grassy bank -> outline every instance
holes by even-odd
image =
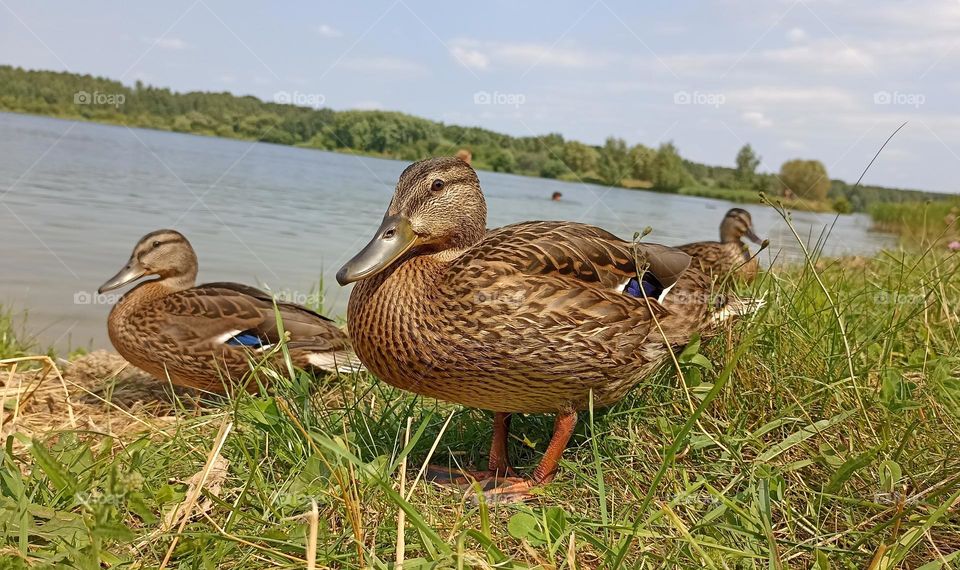
[[[36,343],[29,339],[24,327],[16,325],[17,318],[12,309],[0,306],[0,359],[20,357],[34,352],[36,348]]]
[[[677,192],[682,195],[709,198],[728,201],[736,203],[750,203],[761,204],[768,203],[771,198],[770,196],[764,197],[762,193],[752,190],[720,188],[701,186],[688,186],[681,189]],[[819,212],[835,212],[835,207],[828,201],[820,201],[795,199],[789,200],[779,196],[773,198],[785,207],[792,210],[797,210]]]
[[[180,407],[174,427],[150,427],[138,436],[115,436],[89,429],[47,435],[36,440],[8,440],[0,469],[0,523],[6,567],[37,567],[70,560],[80,567],[157,567],[173,544],[170,568],[301,567],[314,552],[319,566],[387,568],[403,553],[407,567],[610,567],[863,568],[876,559],[879,567],[946,568],[960,564],[960,355],[957,351],[960,256],[937,252],[883,253],[872,259],[827,260],[766,275],[754,288],[769,301],[762,313],[698,349],[713,365],[686,353],[679,372],[668,366],[612,408],[583,414],[558,478],[529,505],[491,508],[472,506],[459,493],[413,481],[434,445],[433,461],[481,465],[490,435],[489,414],[412,397],[364,374],[322,381],[280,373],[275,396],[242,396]],[[512,452],[520,469],[532,469],[548,441],[552,417],[530,416],[515,419]],[[206,465],[210,465],[197,510],[181,527],[163,518],[190,496]]]
[[[874,221],[875,227],[880,230],[900,233],[906,239],[915,243],[943,242],[960,239],[960,225],[957,220],[960,216],[960,199],[951,201],[931,202],[878,203],[871,206],[869,212]]]

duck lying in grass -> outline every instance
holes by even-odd
[[[198,267],[196,254],[187,239],[177,231],[166,229],[146,234],[137,244],[127,264],[98,290],[101,294],[149,276],[157,278],[141,282],[124,295],[111,310],[108,320],[108,333],[114,347],[126,360],[159,378],[169,378],[175,384],[222,394],[229,380],[238,381],[250,370],[250,361],[262,359],[281,340],[275,310],[279,311],[283,332],[288,336],[287,347],[294,364],[302,368],[348,371],[358,366],[347,336],[332,321],[304,307],[292,303],[276,302],[270,294],[248,286],[232,283],[213,283],[195,286]],[[258,387],[251,382],[246,387],[252,391]]]
[[[597,227],[571,222],[526,221],[486,232],[486,204],[475,171],[457,158],[436,158],[414,163],[402,173],[387,212],[372,241],[337,273],[341,285],[358,281],[349,299],[348,320],[354,347],[361,361],[383,381],[416,393],[494,412],[494,436],[486,472],[462,473],[483,483],[487,501],[512,501],[525,498],[535,486],[551,481],[575,426],[578,412],[588,408],[591,396],[596,407],[614,404],[698,333],[710,335],[721,321],[756,308],[753,302],[713,296],[709,276],[690,266],[691,257],[680,250],[658,245],[627,242]],[[512,412],[557,414],[554,433],[541,461],[528,479],[515,476],[507,456],[507,435]],[[461,483],[461,478],[435,467],[433,476]]]
[[[763,240],[754,232],[752,218],[749,212],[740,208],[732,208],[726,214],[720,225],[720,242],[711,241],[697,242],[678,246],[679,249],[696,258],[696,262],[701,270],[719,279],[734,277],[750,282],[755,278],[759,269],[758,257],[752,255],[748,246],[741,240],[746,237],[758,245],[763,244]]]

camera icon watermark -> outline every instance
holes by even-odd
[[[478,91],[473,94],[473,102],[477,105],[491,105],[510,106],[517,108],[525,104],[526,98],[524,94],[520,93],[504,93],[497,91],[490,92],[486,91]]]
[[[105,93],[97,91],[90,92],[81,90],[74,93],[74,104],[81,105],[113,106],[117,108],[125,104],[125,95],[122,93]]]
[[[73,303],[76,305],[114,305],[123,295],[119,293],[93,293],[82,290],[80,291],[76,291],[73,296]]]
[[[673,98],[674,104],[681,105],[695,105],[710,106],[717,108],[725,104],[726,98],[723,93],[705,92],[696,91],[690,92],[682,90],[674,93]]]
[[[916,109],[925,104],[926,98],[923,93],[915,93],[895,91],[887,91],[884,90],[873,93],[873,100],[875,105],[887,105],[910,106]]]
[[[279,91],[274,93],[272,99],[274,103],[288,105],[292,105],[304,107],[319,108],[325,103],[325,95],[318,93],[308,93],[297,91]]]

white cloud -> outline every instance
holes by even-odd
[[[606,65],[610,58],[609,54],[603,54],[567,44],[561,45],[527,42],[481,42],[474,40],[462,39],[453,41],[450,51],[451,55],[463,65],[475,69],[487,69],[494,66],[501,67],[523,67],[584,68]]]
[[[481,70],[489,68],[489,57],[478,50],[460,46],[453,46],[450,51],[452,56],[463,65],[469,68]]]
[[[338,38],[342,36],[342,32],[335,28],[329,25],[325,24],[321,24],[317,29],[318,34],[323,37],[328,38]]]
[[[925,34],[948,32],[960,32],[960,3],[955,0],[913,0],[908,7],[899,2],[886,5],[870,3],[870,10],[856,9],[856,16],[860,18],[877,20],[885,29],[911,29],[911,33],[919,32]]]
[[[750,125],[757,128],[767,128],[773,126],[773,122],[765,116],[763,112],[757,111],[749,111],[741,113],[741,118]]]
[[[591,56],[583,50],[574,50],[541,44],[525,43],[523,44],[504,44],[497,47],[496,53],[505,59],[523,65],[541,65],[547,67],[564,67],[579,68],[586,67],[599,62],[599,58]]]
[[[848,91],[842,89],[830,87],[816,88],[796,88],[788,86],[760,86],[726,92],[726,102],[743,107],[769,106],[784,107],[800,107],[830,109],[850,109],[856,107],[860,98]]]
[[[392,57],[363,57],[359,58],[351,58],[345,59],[339,63],[338,67],[356,71],[389,73],[393,73],[413,75],[421,75],[427,73],[428,69],[424,66],[416,62],[404,59]]]
[[[804,40],[807,38],[807,34],[805,30],[799,27],[795,27],[790,29],[787,33],[787,37],[790,41],[795,42],[799,42]]]
[[[875,67],[875,60],[866,50],[855,47],[846,42],[836,39],[832,39],[780,49],[764,50],[759,53],[760,59],[768,62],[815,69],[819,71],[825,70],[846,72],[869,71]]]
[[[158,38],[143,38],[143,41],[161,49],[172,50],[184,50],[189,48],[189,45],[183,40],[179,38],[169,37],[160,37]]]

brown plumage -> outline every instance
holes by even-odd
[[[138,242],[127,265],[101,288],[101,292],[114,289],[149,275],[157,275],[157,279],[141,282],[122,297],[112,309],[108,319],[108,332],[115,349],[129,362],[162,379],[168,377],[175,384],[221,393],[232,383],[239,382],[249,370],[251,361],[257,362],[267,355],[280,339],[272,295],[254,288],[236,283],[212,283],[196,286],[197,259],[193,249],[183,235],[173,230],[160,230],[146,235]],[[332,321],[304,307],[292,303],[276,302],[283,329],[288,337],[287,346],[295,366],[331,370],[348,370],[358,365],[347,337]],[[249,382],[246,389],[256,390],[256,383]]]
[[[461,160],[440,158],[414,163],[403,172],[384,221],[374,240],[337,274],[341,284],[359,280],[349,300],[348,319],[356,353],[371,371],[392,385],[424,395],[496,412],[496,430],[487,477],[512,473],[504,453],[509,412],[558,413],[554,438],[532,480],[509,479],[513,486],[491,490],[487,499],[522,497],[531,486],[550,479],[575,422],[576,412],[587,408],[592,391],[596,407],[614,403],[661,364],[671,351],[682,348],[696,332],[709,334],[716,328],[715,308],[738,314],[742,305],[728,307],[710,295],[710,278],[689,266],[691,257],[671,247],[627,242],[599,228],[572,222],[524,222],[485,232],[486,207],[475,172]],[[655,297],[631,296],[623,290],[637,276],[669,290],[662,303]]]
[[[752,255],[748,247],[741,239],[745,237],[758,244],[763,243],[753,230],[752,218],[746,210],[734,207],[727,212],[720,226],[720,242],[707,241],[691,243],[677,247],[695,258],[695,263],[704,272],[719,280],[734,277],[751,282],[758,274],[759,264],[757,257]]]

